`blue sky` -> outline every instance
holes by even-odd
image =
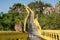
[[[27,4],[25,5],[30,4],[28,3],[35,1],[33,0],[0,0],[0,13],[1,11],[4,12],[8,12],[10,6],[11,7],[14,3],[18,3]],[[53,5],[54,5],[60,0],[40,0],[43,1],[45,3],[49,3]]]

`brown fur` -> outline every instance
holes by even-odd
[[[18,32],[22,32],[22,22],[21,21],[19,22],[15,25],[15,30]]]

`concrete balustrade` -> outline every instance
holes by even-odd
[[[60,33],[59,35],[59,40],[60,40]]]
[[[42,30],[41,34],[42,36],[46,36],[45,39],[48,40],[47,37],[51,40],[60,40],[60,30]]]
[[[13,31],[12,32],[10,31],[2,31],[4,32],[0,32],[0,40],[27,40],[28,38],[28,33],[17,32]]]

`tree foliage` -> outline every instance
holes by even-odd
[[[34,13],[36,14],[34,15],[36,19],[37,15],[38,15],[38,20],[40,24],[42,29],[51,29],[55,30],[56,29],[60,29],[60,14],[56,13],[52,13],[48,15],[46,14],[44,15],[43,13],[42,15],[43,7],[51,7],[51,5],[49,4],[44,4],[44,3],[40,1],[38,2],[37,0],[36,2],[32,2],[29,4],[27,5],[33,10],[35,10]],[[14,28],[15,24],[19,22],[20,21],[22,21],[24,24],[25,17],[26,19],[27,12],[24,7],[25,6],[19,3],[17,3],[15,4],[11,7],[10,6],[10,11],[9,9],[8,13],[0,12],[0,30],[14,30]],[[35,11],[37,10],[38,8],[38,11]],[[18,12],[18,10],[19,10],[19,11]]]
[[[26,10],[25,10],[23,5],[19,3],[17,3],[15,4],[11,7],[10,6],[10,11],[9,9],[8,13],[5,13],[1,12],[0,15],[0,26],[1,30],[5,30],[3,31],[8,30],[12,30],[13,32],[15,24],[19,22],[20,21],[24,22],[24,18],[25,19],[27,14]],[[18,9],[19,7],[20,11],[22,11],[21,13],[17,12],[19,11],[15,9]]]

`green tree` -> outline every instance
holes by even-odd
[[[36,1],[34,2],[32,2],[29,4],[28,5],[31,9],[40,13],[42,13],[43,8],[44,4],[43,2],[39,1],[40,2]]]
[[[46,3],[45,2],[44,7],[52,7],[52,5],[47,3]]]
[[[9,12],[3,15],[2,22],[3,30],[14,30],[14,28],[15,24],[19,22],[20,21],[22,21],[24,24],[24,20],[26,17],[27,13],[23,5],[18,3],[14,4],[10,9]],[[20,11],[17,11],[19,10],[20,8]],[[21,10],[21,14],[20,12]],[[17,9],[17,10],[16,10],[16,9]]]

